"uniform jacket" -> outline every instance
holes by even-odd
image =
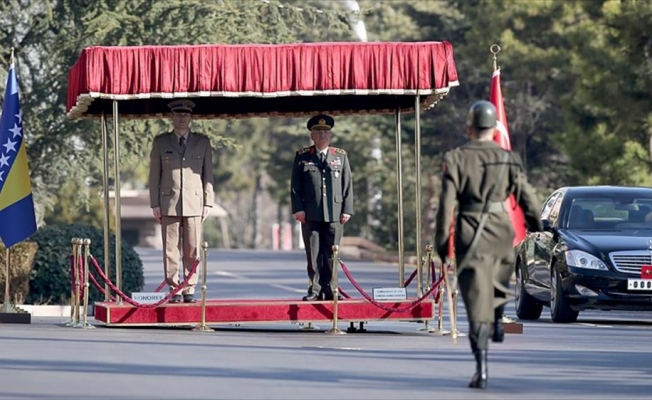
[[[344,213],[353,215],[353,193],[351,171],[346,151],[335,147],[329,147],[325,162],[321,164],[315,145],[297,150],[295,155],[291,183],[291,194],[292,214],[303,210],[306,215],[306,220],[313,221],[335,222],[340,220],[340,216]]]
[[[469,249],[482,214],[481,207],[487,202],[505,203],[509,196],[514,195],[523,212],[529,231],[542,231],[538,213],[540,207],[534,191],[527,181],[520,158],[516,153],[508,152],[492,141],[472,141],[446,154],[444,158],[441,195],[436,221],[435,243],[437,251],[442,260],[447,256],[451,222],[457,207],[454,238],[455,254],[459,277],[459,283],[470,321],[492,322],[494,308],[506,302],[509,295],[509,279],[514,269],[513,228],[507,212],[499,210],[489,213],[488,219],[475,248]],[[505,162],[506,151],[508,155],[506,169],[499,181],[500,168]],[[495,298],[495,289],[504,294],[500,299]],[[488,194],[494,185],[496,186],[489,199]],[[479,210],[470,212],[474,207]]]
[[[160,207],[162,216],[201,216],[204,205],[212,207],[214,203],[212,151],[209,138],[202,134],[190,132],[188,136],[188,141],[184,152],[180,145],[174,131],[155,137],[150,155],[149,187],[151,208]]]

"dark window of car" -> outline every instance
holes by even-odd
[[[602,194],[594,195],[580,195],[573,197],[570,203],[570,210],[567,214],[564,226],[568,229],[614,230],[631,229],[652,229],[652,191],[648,194],[639,195],[619,194],[606,196]]]

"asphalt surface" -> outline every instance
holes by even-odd
[[[421,323],[375,322],[367,325],[368,332],[334,336],[323,333],[331,326],[319,326],[317,330],[303,330],[296,324],[287,324],[215,327],[215,332],[194,332],[188,329],[142,329],[106,328],[96,323],[96,329],[77,329],[60,326],[63,319],[34,317],[32,325],[0,325],[0,399],[434,399],[608,399],[640,399],[652,397],[652,312],[584,312],[575,324],[552,324],[546,308],[541,320],[525,323],[524,334],[508,334],[504,344],[490,344],[489,367],[489,387],[485,392],[465,387],[475,368],[466,337],[460,337],[454,346],[450,337],[424,332]],[[306,288],[305,259],[301,252],[237,251],[210,251],[208,267],[208,298],[283,298],[302,297]],[[398,278],[396,265],[352,261],[347,263],[355,278],[368,291],[377,286],[396,286]],[[161,255],[159,251],[140,250],[145,265],[147,290],[153,290],[162,280]],[[341,285],[351,296],[361,297],[341,273]],[[460,301],[459,329],[465,333],[467,326],[463,306]],[[509,305],[508,314],[514,316],[513,305]],[[446,313],[445,328],[449,327]]]

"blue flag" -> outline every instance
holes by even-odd
[[[24,137],[22,115],[19,102],[18,85],[14,66],[12,62],[9,72],[0,122],[0,238],[4,244],[8,248],[26,239],[35,232],[37,228],[27,157],[26,147]]]

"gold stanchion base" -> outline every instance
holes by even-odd
[[[423,327],[418,329],[418,331],[422,331],[430,333],[435,331],[435,328],[430,327],[428,321],[424,321],[424,325]]]
[[[325,332],[326,334],[337,335],[344,335],[347,333],[343,331],[336,327]]]
[[[313,323],[307,323],[309,324],[305,325],[301,323],[299,329],[302,330],[318,330],[319,328],[318,326],[311,324]]]
[[[463,333],[458,330],[457,329],[455,337],[456,336],[457,337],[464,337],[467,335]],[[451,334],[451,332],[449,331],[443,336],[450,336]]]
[[[61,326],[68,327],[72,327],[78,324],[78,322],[76,320],[72,319],[61,324]]]
[[[214,329],[211,328],[205,325],[199,325],[191,329],[191,331],[198,332],[214,332]]]
[[[97,328],[93,325],[87,322],[86,323],[82,322],[80,322],[75,325],[71,326],[74,328],[85,329],[94,329]]]

